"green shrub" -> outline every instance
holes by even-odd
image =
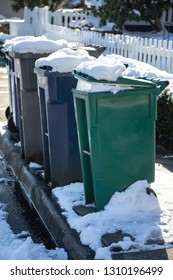
[[[173,93],[168,92],[168,91],[166,88],[161,95],[160,97],[159,95],[157,106],[158,104],[158,109],[156,127],[156,143],[160,145],[167,149],[168,152],[173,152]]]

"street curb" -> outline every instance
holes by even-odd
[[[54,200],[48,187],[44,182],[44,180],[42,180],[35,175],[30,172],[25,164],[25,161],[21,158],[20,149],[14,145],[15,141],[11,139],[11,133],[7,130],[3,135],[0,134],[0,147],[2,150],[5,158],[9,163],[20,184],[19,184],[22,191],[24,197],[27,201],[30,207],[36,211],[42,222],[48,231],[52,238],[56,246],[64,248],[68,255],[68,259],[79,260],[90,260],[94,259],[94,253],[89,247],[82,244],[76,231],[70,228],[64,217],[61,213],[60,206]]]
[[[22,192],[24,197],[27,201],[31,209],[37,212],[37,213],[45,227],[48,231],[52,239],[57,247],[60,247],[65,249],[68,255],[68,259],[75,260],[94,260],[95,253],[87,246],[83,245],[80,241],[79,236],[75,230],[71,229],[67,222],[65,218],[61,213],[60,205],[55,201],[51,195],[51,191],[45,183],[43,179],[39,178],[35,175],[30,172],[25,162],[21,157],[20,148],[14,145],[16,143],[13,139],[11,134],[7,128],[3,136],[0,129],[0,148],[2,151],[6,160],[7,160],[17,178]],[[173,260],[173,248],[169,248],[167,249],[162,249],[147,251],[124,253],[112,254],[112,260]]]

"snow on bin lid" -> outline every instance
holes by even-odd
[[[76,69],[77,72],[80,72],[88,75],[92,77],[97,80],[103,80],[112,81],[116,81],[118,77],[123,75],[123,71],[126,69],[125,65],[118,61],[115,63],[114,64],[108,63],[107,64],[99,60],[95,60],[93,61],[87,61],[80,64]]]
[[[19,36],[9,39],[7,39],[3,45],[3,49],[6,51],[10,51],[12,50],[12,46],[15,42],[20,41],[22,41],[27,40],[32,38],[34,36]]]
[[[78,49],[80,50],[73,50],[69,48],[64,48],[60,50],[53,53],[47,57],[45,58],[38,58],[40,59],[36,60],[35,65],[36,68],[47,67],[51,67],[52,70],[50,71],[54,72],[56,71],[62,73],[72,72],[79,64],[85,61],[95,60],[96,58],[90,56],[86,50]]]
[[[126,68],[124,64],[118,60],[113,63],[111,62],[106,63],[98,59],[94,61],[88,61],[80,64],[73,73],[78,80],[77,89],[91,92],[96,91],[112,91],[114,94],[120,90],[129,88],[134,87],[156,87],[155,83],[151,81],[140,79],[136,79],[125,76],[123,74]]]
[[[107,64],[110,63],[112,64],[117,62],[118,61],[124,64],[128,65],[128,66],[124,72],[125,77],[126,76],[133,77],[144,77],[152,79],[169,79],[173,80],[173,74],[159,69],[152,65],[141,61],[136,60],[138,59],[124,57],[120,55],[114,54],[108,54],[104,56],[102,55],[97,59]]]
[[[60,40],[55,41],[47,39],[44,35],[42,36],[37,37],[33,36],[19,37],[15,39],[10,40],[9,44],[8,51],[12,51],[16,53],[51,53],[56,51],[62,48],[68,47],[68,45],[67,41],[62,39]]]

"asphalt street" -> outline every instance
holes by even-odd
[[[24,232],[25,235],[30,235],[35,243],[39,243],[43,242],[47,248],[51,248],[50,240],[37,215],[30,208],[28,204],[25,200],[21,192],[17,179],[13,173],[8,163],[4,158],[1,149],[0,151],[0,203],[6,204],[5,208],[8,214],[7,220],[12,230],[15,234],[21,234],[21,238],[25,236],[21,233]]]

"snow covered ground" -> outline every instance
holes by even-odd
[[[130,186],[123,192],[114,194],[109,203],[106,205],[104,210],[81,217],[74,212],[73,207],[79,205],[85,205],[83,186],[83,184],[76,183],[60,188],[54,188],[53,193],[64,210],[63,213],[67,219],[72,228],[74,228],[78,231],[82,243],[90,246],[96,253],[96,259],[111,259],[111,251],[116,248],[121,248],[121,252],[131,252],[152,250],[156,249],[173,247],[173,195],[172,191],[173,183],[173,174],[165,169],[163,173],[163,167],[157,164],[156,167],[156,181],[149,186],[146,181],[139,181]],[[107,247],[102,247],[101,238],[105,233],[114,233],[121,230],[124,233],[129,234],[136,239],[134,240],[127,236],[122,240]],[[145,190],[150,187],[157,193],[157,198],[152,192],[149,196]],[[165,242],[163,245],[163,239]]]
[[[77,230],[82,243],[90,246],[96,253],[96,259],[111,259],[111,248],[120,247],[123,252],[149,250],[173,247],[173,195],[172,191],[173,183],[173,176],[171,172],[166,171],[162,172],[157,164],[156,181],[151,186],[156,193],[157,197],[152,193],[148,194],[147,191],[149,187],[147,181],[139,181],[130,186],[123,192],[119,193],[115,193],[103,211],[88,214],[80,218],[73,210],[73,206],[85,204],[83,186],[83,184],[75,183],[68,186],[54,188],[52,194],[60,204],[63,210],[63,214],[67,219],[71,227]],[[109,77],[115,80],[120,75],[124,75],[130,77],[145,77],[157,79],[165,79],[169,81],[168,94],[173,93],[173,74],[167,73],[147,64],[115,55],[102,56],[98,59],[89,59],[85,51],[78,51],[79,58],[86,58],[86,61],[79,59],[80,65],[75,65],[76,69],[82,72],[89,74],[97,79],[99,73],[99,78]],[[42,244],[34,244],[30,237],[23,239],[13,234],[6,222],[6,216],[5,205],[0,205],[0,259],[40,259],[65,259],[66,255],[63,249],[51,250],[46,250]],[[57,50],[55,54],[47,59],[39,59],[36,63],[36,67],[48,65],[54,68],[57,64],[60,70],[62,60],[62,70],[64,65],[68,65],[69,69],[74,68],[74,51],[70,50],[67,51]],[[114,233],[120,231],[131,235],[125,236],[122,240],[107,247],[102,247],[101,238],[105,233]],[[129,64],[126,70],[123,64]],[[122,70],[118,72],[117,64]],[[41,40],[42,48],[44,43]],[[37,48],[39,43],[37,38]],[[26,253],[21,255],[21,251]]]
[[[54,250],[50,250],[46,249],[44,245],[42,243],[38,244],[34,243],[32,239],[27,232],[22,232],[19,234],[14,234],[10,228],[9,224],[6,221],[7,215],[8,215],[5,209],[5,205],[1,203],[0,204],[0,260],[48,260],[59,259],[63,260],[67,259],[67,255],[65,251],[64,250],[59,248]]]

